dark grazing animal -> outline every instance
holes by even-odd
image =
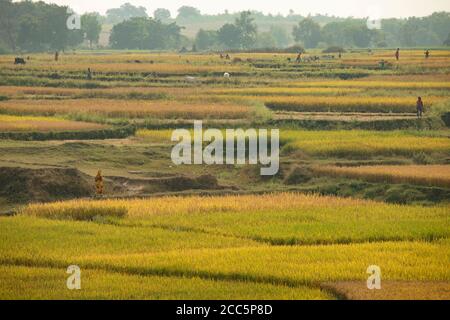
[[[26,61],[22,58],[16,57],[15,60],[14,64],[21,64],[25,65],[26,63]]]

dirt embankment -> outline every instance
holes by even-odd
[[[34,201],[46,201],[76,198],[90,196],[93,192],[93,185],[88,183],[90,177],[73,168],[45,168],[37,169],[10,167],[0,167],[0,196],[9,200],[10,202],[19,203]]]
[[[0,198],[6,199],[8,202],[16,204],[23,204],[31,202],[46,202],[51,201],[90,197],[95,195],[94,177],[85,174],[74,168],[43,168],[37,169],[13,167],[0,167]],[[177,192],[189,190],[203,190],[207,191],[224,189],[213,175],[204,175],[196,177],[179,176],[160,178],[138,179],[133,179],[122,177],[104,177],[105,196],[110,197],[135,196],[146,195],[154,193]]]
[[[140,179],[131,179],[123,177],[106,177],[117,187],[115,188],[121,187],[129,193],[144,194],[152,193],[171,192],[190,190],[213,190],[224,189],[219,184],[215,176],[209,175],[204,175],[196,177],[178,176],[173,177]]]

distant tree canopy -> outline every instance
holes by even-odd
[[[301,21],[300,21],[298,25],[293,27],[293,33],[294,39],[298,42],[302,42],[305,48],[315,48],[321,40],[321,28],[319,24],[310,18],[307,18]]]
[[[252,30],[250,40],[244,35],[237,35],[238,29],[246,31],[239,27],[236,21],[242,18],[242,13],[235,14],[201,15],[187,22],[183,21],[183,25],[189,30],[189,24],[199,24],[206,23],[211,24],[217,21],[226,21],[218,30],[218,43],[214,43],[211,47],[218,47],[238,49],[266,46],[272,44],[274,39],[276,47],[286,47],[291,45],[295,42],[310,48],[333,46],[352,47],[407,47],[430,46],[440,46],[446,43],[450,28],[450,12],[437,12],[427,17],[402,19],[382,19],[380,30],[370,30],[367,26],[367,19],[345,18],[319,15],[306,17],[299,16],[293,12],[287,16],[275,15],[265,15],[260,12],[252,11],[251,16],[252,23],[256,26],[264,25],[265,29],[255,36]]]
[[[199,50],[206,50],[214,48],[217,45],[218,41],[218,32],[216,31],[209,31],[201,29],[200,29],[196,36],[195,41],[195,45],[198,51]]]
[[[446,46],[450,46],[450,32],[447,37],[447,39],[442,43]]]
[[[214,15],[203,14],[195,7],[185,6],[179,7],[177,18],[172,18],[169,10],[160,7],[153,12],[154,19],[149,19],[145,7],[137,7],[127,3],[119,7],[108,10],[105,17],[95,13],[90,13],[82,16],[81,30],[69,30],[65,24],[70,14],[67,7],[42,2],[24,1],[0,0],[0,52],[62,50],[69,47],[77,47],[85,40],[89,41],[90,46],[98,42],[102,24],[112,24],[113,28],[110,37],[110,45],[114,48],[171,49],[195,45],[196,50],[216,50],[225,49],[248,50],[255,48],[285,48],[298,45],[308,48],[326,48],[332,46],[338,46],[346,48],[357,47],[428,47],[449,45],[450,12],[438,12],[426,17],[413,17],[405,19],[382,19],[380,30],[367,28],[367,19],[345,18],[322,15],[304,17],[293,12],[286,16],[267,14],[258,11],[234,13],[227,12]]]
[[[177,19],[191,19],[201,17],[201,11],[193,7],[187,6],[183,6],[178,9],[178,14]]]
[[[373,39],[375,31],[367,29],[367,25],[366,20],[348,19],[341,22],[333,22],[324,26],[321,31],[321,36],[323,41],[330,45],[337,45],[343,47],[368,47]]]
[[[163,22],[167,21],[171,19],[171,14],[169,10],[164,8],[159,8],[154,11],[154,19],[159,20]]]
[[[222,45],[226,48],[233,49],[238,49],[240,46],[239,40],[240,41],[239,29],[236,25],[228,23],[228,24],[223,25],[218,31],[218,40],[221,45]]]
[[[150,18],[139,17],[141,18],[132,18],[121,23],[115,25],[112,30],[110,37],[110,44],[112,48],[119,49],[147,49],[151,50],[160,49],[175,49],[179,46],[181,38],[180,32],[181,28],[174,23],[168,24],[163,24],[161,21]]]
[[[37,51],[62,50],[68,47],[79,45],[83,40],[83,33],[79,30],[69,30],[67,27],[67,21],[70,15],[68,8],[64,6],[50,5],[43,2],[33,2],[29,1],[21,2],[13,2],[10,0],[0,0],[0,42],[12,51]]]
[[[122,4],[120,8],[116,8],[110,9],[106,11],[106,23],[116,24],[129,19],[136,17],[148,17],[146,12],[146,8],[142,7],[143,6],[137,7],[129,3]]]
[[[257,28],[249,11],[241,12],[240,16],[236,18],[234,23],[229,23],[225,24],[217,31],[206,31],[202,29],[197,33],[195,42],[197,49],[204,50],[213,48],[236,49],[249,49],[255,46],[257,39]]]
[[[235,21],[235,25],[239,31],[239,44],[241,48],[246,49],[252,48],[256,42],[257,32],[257,27],[254,20],[251,16],[251,11],[244,11]]]

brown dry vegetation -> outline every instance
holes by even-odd
[[[450,297],[450,281],[381,281],[381,289],[368,290],[366,282],[362,281],[344,281],[333,283],[328,283],[322,286],[336,293],[346,299],[353,300],[448,300]]]

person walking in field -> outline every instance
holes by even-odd
[[[423,110],[424,104],[423,106],[423,102],[421,98],[422,97],[418,97],[418,99],[416,103],[417,112],[417,116],[418,118],[422,118]]]
[[[299,52],[297,56],[296,61],[298,63],[300,63],[302,59],[302,52]]]
[[[428,59],[430,54],[429,50],[427,49],[425,52],[425,58]]]
[[[92,73],[90,68],[88,68],[87,73],[87,80],[91,80],[92,78]]]
[[[102,175],[101,170],[98,170],[98,172],[95,178],[95,181],[96,195],[103,195],[103,187],[104,187],[103,183],[103,179]]]
[[[398,47],[395,53],[395,57],[398,62],[399,60],[400,54],[400,50]]]

